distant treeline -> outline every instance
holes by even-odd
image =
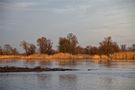
[[[104,39],[103,41],[99,42],[99,46],[93,46],[89,45],[85,47],[81,47],[79,44],[77,37],[73,33],[69,33],[66,37],[60,37],[59,40],[58,45],[58,49],[56,50],[52,49],[53,42],[49,39],[48,39],[45,37],[41,37],[37,39],[37,46],[32,43],[27,42],[23,40],[23,41],[20,42],[20,47],[22,47],[23,48],[25,52],[24,51],[23,55],[30,55],[38,53],[43,54],[49,54],[49,55],[58,53],[62,52],[61,53],[80,54],[84,54],[93,55],[97,54],[102,55],[108,55],[112,54],[116,52],[135,51],[135,44],[131,45],[130,47],[127,47],[126,44],[120,45],[117,44],[117,42],[112,41],[112,38],[110,36],[105,38]],[[14,48],[9,44],[5,44],[2,48],[0,45],[0,55],[16,55],[20,54],[16,48]]]

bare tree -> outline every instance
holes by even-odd
[[[33,44],[29,44],[29,49],[28,50],[29,54],[34,54],[36,51],[36,46]]]
[[[75,50],[77,46],[78,42],[77,38],[73,33],[69,33],[67,36],[68,41],[69,39],[70,45],[70,50],[71,52],[69,53],[75,54]]]
[[[10,44],[5,44],[4,47],[4,49],[1,48],[0,52],[1,50],[1,54],[8,55],[14,55],[18,54],[17,49],[12,47]]]
[[[3,51],[1,45],[0,48],[0,55],[3,55]]]
[[[85,54],[91,54],[91,46],[89,45],[87,46],[86,46],[85,50]]]
[[[29,44],[25,41],[24,40],[20,42],[22,43],[19,45],[25,50],[25,54],[28,55],[29,55]]]
[[[135,44],[132,44],[129,48],[128,46],[128,51],[135,51]]]
[[[85,50],[86,54],[91,54],[92,55],[99,54],[99,52],[98,47],[94,46],[86,46]]]
[[[122,44],[121,47],[121,51],[126,51],[126,44]]]
[[[119,47],[116,42],[113,42],[110,36],[106,38],[105,37],[103,41],[98,44],[100,44],[99,49],[101,54],[104,54],[109,56],[111,54],[115,52],[118,52],[120,50]]]
[[[3,51],[5,55],[11,55],[12,53],[12,46],[11,48],[10,44],[5,44],[4,46],[4,50]]]
[[[12,54],[15,55],[19,54],[18,53],[18,52],[16,48],[13,48],[12,50]]]
[[[36,44],[40,47],[39,48],[40,53],[44,54],[48,54],[51,53],[52,49],[52,44],[51,40],[48,39],[44,37],[40,37],[42,38],[38,38],[37,41],[38,44]]]
[[[36,46],[33,44],[29,43],[25,41],[22,41],[20,45],[25,51],[25,54],[28,55],[34,54],[36,50]]]
[[[71,52],[70,49],[70,43],[68,39],[63,37],[59,38],[59,51],[65,53],[70,53]]]
[[[135,44],[132,44],[132,51],[135,51]]]
[[[71,33],[70,33],[66,36],[68,37],[61,37],[59,40],[59,51],[61,52],[63,52],[66,53],[64,52],[68,53],[75,54],[77,45],[78,43],[78,41],[75,35]]]
[[[81,47],[82,46],[77,46],[75,50],[75,54],[85,54],[85,48]]]

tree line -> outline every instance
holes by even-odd
[[[51,40],[45,37],[42,37],[38,38],[36,42],[37,42],[37,46],[32,43],[27,42],[23,40],[23,41],[20,42],[20,47],[22,47],[25,52],[24,54],[27,55],[31,55],[37,53],[43,54],[47,54],[52,55],[50,54],[61,53],[59,52],[63,53],[78,54],[84,54],[93,55],[98,54],[103,55],[101,54],[108,55],[112,54],[116,52],[135,51],[135,44],[133,44],[129,47],[126,46],[126,44],[120,45],[117,44],[117,42],[113,41],[111,37],[112,36],[106,37],[105,37],[103,41],[99,42],[99,46],[93,46],[89,45],[85,47],[81,47],[79,44],[77,37],[72,33],[68,33],[66,37],[60,37],[59,39],[58,46],[58,50],[56,50],[52,49],[53,43]],[[2,49],[1,45],[0,48],[0,55],[15,55],[19,54],[18,50],[15,48],[14,48],[9,44],[5,44]]]

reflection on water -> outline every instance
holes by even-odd
[[[90,60],[50,60],[52,61],[46,60],[47,61],[38,60],[34,61],[30,60],[0,60],[0,66],[11,66],[30,67],[40,66],[43,67],[49,67],[53,68],[57,67],[62,68],[75,68],[80,70],[78,71],[58,71],[52,72],[54,71],[46,72],[28,72],[8,73],[0,73],[0,90],[135,90],[135,85],[134,87],[135,79],[135,63],[133,62],[119,62],[101,63],[99,64],[91,62]],[[89,69],[93,69],[89,71],[86,70]]]
[[[75,69],[73,68],[82,69],[104,69],[102,68],[109,69],[115,69],[113,68],[122,69],[131,69],[135,70],[135,62],[113,62],[99,63],[95,63],[90,60],[0,60],[0,66],[10,66],[25,67],[34,67],[38,66],[43,67],[58,68],[70,68]]]
[[[60,75],[59,78],[59,86],[63,89],[67,88],[65,89],[71,89],[72,90],[77,88],[77,76],[73,74],[69,74],[67,75]]]

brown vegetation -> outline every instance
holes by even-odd
[[[42,38],[38,38],[37,41],[38,44],[37,45],[39,46],[39,50],[41,54],[51,54],[52,48],[52,44],[51,40],[48,39],[44,37],[40,37]]]
[[[6,59],[19,59],[34,60],[43,60],[58,59],[64,59],[62,60],[68,59],[66,60],[71,59],[89,59],[93,61],[100,62],[116,61],[135,61],[135,52],[117,52],[119,53],[115,53],[110,56],[104,55],[95,55],[79,54],[74,55],[67,53],[60,53],[52,55],[42,54],[35,54],[27,56],[17,55],[1,55],[0,58],[1,60]]]

